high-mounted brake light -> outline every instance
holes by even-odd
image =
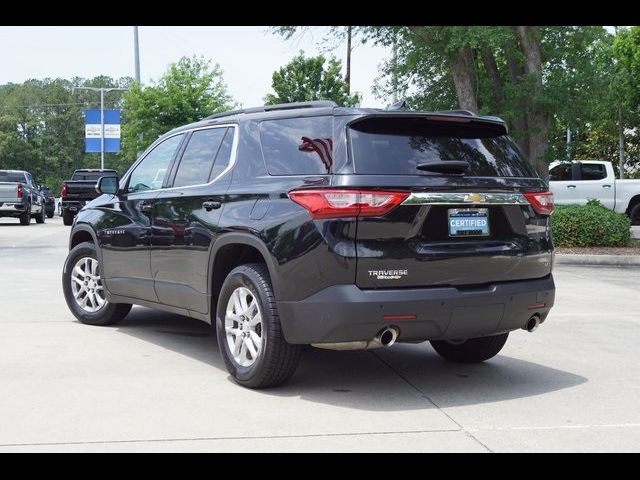
[[[65,183],[64,182],[62,188],[61,193],[61,197],[66,197],[67,195],[67,184]]]
[[[544,192],[534,192],[524,193],[525,198],[529,201],[533,208],[536,213],[542,215],[551,215],[554,209],[554,202],[553,193],[548,191]]]
[[[20,183],[18,183],[17,188],[17,198],[23,198],[23,185]]]
[[[289,197],[309,211],[314,219],[321,219],[351,217],[377,217],[385,215],[400,204],[409,196],[409,192],[398,192],[367,190],[356,190],[325,189],[321,190],[296,190],[289,192]]]

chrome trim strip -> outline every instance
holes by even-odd
[[[402,203],[405,205],[439,205],[462,204],[489,205],[489,204],[498,205],[529,205],[528,201],[521,193],[445,193],[427,192],[423,193],[419,192],[414,192]]]

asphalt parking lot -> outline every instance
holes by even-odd
[[[226,373],[209,326],[194,320],[137,307],[120,325],[106,328],[81,325],[67,310],[59,282],[69,231],[57,216],[42,225],[19,226],[17,220],[0,218],[0,451],[478,451],[640,451],[640,294],[640,269],[557,266],[557,305],[538,332],[513,332],[501,355],[482,365],[465,366],[446,363],[427,345],[400,345],[372,352],[334,352],[308,348],[295,376],[284,388],[255,392],[235,385]]]

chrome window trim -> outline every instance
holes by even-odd
[[[239,141],[239,133],[237,124],[223,124],[225,125],[206,126],[180,131],[163,139],[163,142],[178,135],[187,134],[198,131],[219,128],[233,128],[234,132],[234,137],[231,152],[229,165],[218,175],[214,179],[207,183],[203,184],[192,185],[177,187],[173,187],[150,190],[145,190],[137,192],[126,192],[127,195],[133,195],[141,193],[149,193],[188,189],[208,186],[212,184],[231,170],[235,165],[237,158],[237,149]],[[123,184],[127,183],[132,173],[137,167],[156,147],[159,143],[151,146],[130,169],[122,180]]]
[[[471,192],[464,193],[458,192],[453,193],[431,192],[413,192],[403,203],[403,205],[448,205],[452,204],[499,205],[529,205],[528,201],[523,194],[517,193],[493,193]]]

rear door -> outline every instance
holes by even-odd
[[[209,309],[208,288],[209,248],[219,229],[218,224],[225,201],[225,195],[231,177],[229,173],[236,140],[236,126],[218,126],[197,130],[191,133],[180,160],[172,170],[169,188],[162,191],[155,200],[152,229],[151,272],[157,297],[161,303],[207,314]]]
[[[529,163],[523,159],[516,145],[506,133],[503,124],[484,123],[464,118],[403,117],[399,118],[366,118],[351,124],[347,134],[356,173],[348,179],[351,186],[388,191],[409,191],[411,195],[401,204],[383,217],[358,218],[357,235],[357,269],[356,284],[362,288],[420,287],[452,285],[457,286],[485,285],[495,282],[544,277],[551,271],[551,243],[547,217],[536,214],[522,192],[545,190],[545,186]],[[426,167],[449,162],[467,162],[469,166],[464,175],[451,166],[449,172],[422,170]]]
[[[574,172],[577,172],[577,168],[571,162],[564,162],[552,167],[549,171],[549,183],[550,189],[554,194],[554,200],[556,204],[563,205],[574,204],[578,202],[576,191],[577,185],[576,180],[574,177]]]
[[[574,182],[576,186],[575,191],[576,199],[576,203],[584,204],[591,199],[598,199],[606,208],[614,209],[615,203],[615,194],[614,183],[615,179],[607,177],[606,165],[602,163],[581,162],[577,164],[579,171],[578,179]]]

